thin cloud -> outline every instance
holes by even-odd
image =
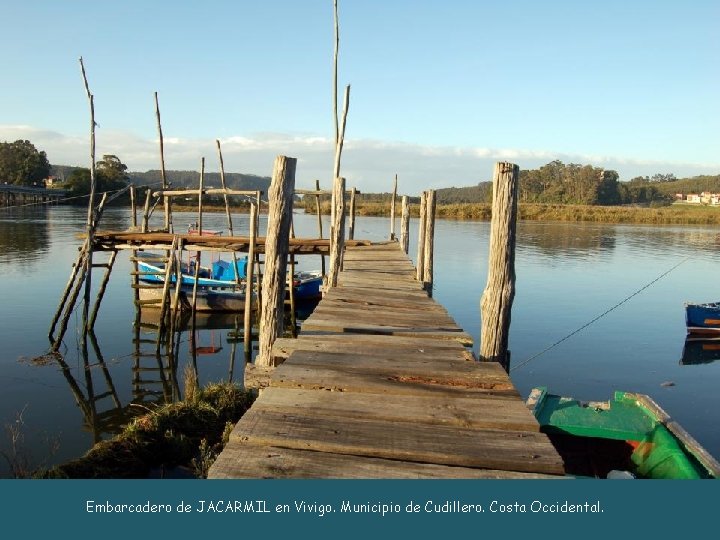
[[[618,171],[622,179],[627,180],[638,175],[651,175],[658,172],[672,172],[678,176],[719,173],[719,164],[678,163],[595,155],[573,155],[534,149],[437,146],[363,139],[352,139],[345,142],[341,169],[349,184],[367,192],[390,191],[393,175],[398,174],[402,191],[413,194],[428,188],[469,186],[490,179],[495,161],[512,161],[524,168],[535,168],[556,159],[568,163],[590,164]],[[327,187],[331,178],[334,155],[332,139],[314,134],[259,133],[251,135],[220,138],[226,171],[271,176],[275,155],[282,154],[298,158],[296,185],[309,188],[317,178]],[[60,133],[56,131],[20,125],[0,125],[0,140],[29,139],[39,150],[45,150],[51,163],[85,166],[89,159],[87,137]],[[116,154],[133,172],[159,168],[158,141],[126,132],[97,129],[97,155]],[[201,158],[205,157],[207,171],[219,170],[216,144],[214,140],[167,137],[165,141],[165,165],[170,169],[199,170]]]

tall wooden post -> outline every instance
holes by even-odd
[[[257,204],[251,202],[250,213],[250,229],[249,233],[250,239],[247,262],[246,273],[246,278],[244,324],[244,356],[247,364],[252,360],[252,311],[253,281],[255,248],[255,244],[257,233]],[[259,296],[260,290],[258,285],[257,293]]]
[[[426,208],[426,192],[422,192],[420,199],[420,209],[418,229],[418,247],[417,254],[416,277],[416,281],[423,281],[424,277],[424,262],[425,242],[424,238],[425,232]]]
[[[262,288],[263,306],[260,322],[259,353],[255,365],[264,366],[272,365],[271,352],[275,339],[283,333],[284,323],[284,304],[289,244],[289,237],[295,182],[296,159],[278,155],[275,161],[273,175],[269,191],[268,229],[265,246],[265,269]]]
[[[396,240],[395,231],[395,212],[396,208],[397,188],[397,174],[395,174],[391,203],[390,212],[390,235],[389,240]]]
[[[500,162],[495,165],[493,184],[493,196],[489,251],[487,284],[481,299],[481,340],[479,352],[480,361],[499,361],[508,371],[510,359],[508,348],[509,329],[511,320],[511,311],[515,290],[515,252],[519,166],[510,163]]]
[[[402,199],[401,230],[400,241],[403,251],[407,254],[409,250],[409,207],[408,196],[403,196]]]
[[[157,126],[159,139],[159,146],[161,171],[162,189],[167,190],[169,186],[168,181],[167,183],[164,155],[164,141],[162,129],[158,97],[157,91],[154,94]],[[169,197],[163,197],[164,209],[164,230],[167,232],[172,232],[171,201]]]
[[[134,231],[137,226],[137,210],[136,193],[136,189],[134,184],[130,186],[131,213],[131,225]]]
[[[354,186],[351,190],[350,202],[349,215],[349,225],[348,236],[350,240],[354,239],[355,222],[356,212],[356,196],[357,190]]]
[[[423,279],[425,288],[430,296],[432,296],[433,282],[434,235],[435,214],[436,204],[436,194],[435,190],[431,190],[426,193],[426,215],[425,219],[424,250]]]
[[[330,266],[327,283],[330,288],[337,286],[339,274],[341,268],[344,245],[345,198],[345,178],[341,177],[336,179],[334,184],[335,220],[331,229],[332,235],[330,245],[331,249],[330,260]]]

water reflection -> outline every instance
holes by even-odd
[[[616,246],[616,228],[611,225],[600,225],[580,223],[556,223],[534,222],[522,222],[518,229],[518,250],[528,249],[553,258],[561,256],[578,257],[584,257],[600,252],[612,252]]]
[[[132,361],[129,371],[123,366],[111,370],[103,355],[97,336],[91,331],[81,343],[78,369],[73,370],[61,353],[53,355],[83,417],[83,429],[91,434],[93,444],[121,432],[124,426],[134,418],[162,404],[183,400],[183,381],[185,369],[192,369],[199,380],[225,380],[244,386],[246,361],[243,352],[243,313],[196,313],[194,318],[189,312],[181,313],[170,330],[164,330],[168,325],[160,325],[160,309],[137,307],[131,333]],[[299,324],[312,313],[318,301],[298,303],[295,318]],[[253,329],[253,354],[257,349],[257,330]],[[128,377],[130,393],[122,392],[127,386]],[[286,324],[290,319],[289,310],[286,314]],[[292,330],[286,325],[288,336]],[[119,379],[117,387],[113,377]]]
[[[706,364],[714,362],[720,358],[720,338],[703,338],[687,337],[685,341],[680,362],[681,365],[689,365]]]
[[[22,209],[0,212],[0,228],[2,232],[0,236],[0,262],[18,260],[23,263],[40,259],[48,252],[50,240],[47,224],[47,208],[26,211]]]

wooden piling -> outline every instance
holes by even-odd
[[[330,244],[331,248],[330,261],[330,266],[327,283],[328,287],[336,287],[342,263],[342,257],[344,246],[345,197],[345,178],[340,177],[336,179],[334,196],[335,206],[335,221],[331,229],[332,233]]]
[[[354,186],[351,190],[350,200],[349,219],[349,223],[348,238],[353,241],[354,238],[355,225],[356,211],[356,197],[357,191]]]
[[[322,212],[321,211],[320,195],[318,192],[315,196],[318,227],[318,238],[323,238]],[[324,277],[326,272],[325,265],[325,256],[320,254],[321,260],[321,272]],[[315,187],[317,192],[321,191],[320,190],[320,184],[319,180],[315,180]]]
[[[144,206],[143,215],[141,226],[141,233],[147,233],[149,229],[149,223],[151,195],[151,190],[148,186],[146,189],[146,197]]]
[[[252,311],[253,281],[255,249],[255,242],[257,234],[257,222],[256,218],[258,211],[257,204],[253,203],[250,209],[250,241],[248,253],[246,272],[246,278],[244,322],[244,334],[243,338],[244,346],[244,357],[246,363],[250,363],[252,359]],[[257,294],[260,295],[260,289],[258,284]]]
[[[433,282],[434,235],[435,214],[436,206],[436,194],[435,190],[431,190],[426,193],[426,211],[425,222],[424,245],[423,282],[426,290],[430,296],[432,296]]]
[[[425,242],[424,238],[425,232],[426,210],[426,192],[422,192],[420,199],[420,209],[418,229],[418,246],[417,253],[416,276],[416,281],[423,281],[424,277],[424,258]]]
[[[269,367],[273,363],[271,352],[272,346],[276,338],[282,334],[284,325],[284,303],[289,245],[289,237],[295,179],[296,159],[278,155],[275,161],[273,175],[269,191],[268,227],[265,246],[265,269],[262,288],[263,310],[260,320],[260,343],[256,365]]]
[[[403,196],[402,199],[401,230],[400,241],[402,249],[407,254],[409,250],[409,207],[408,196]]]
[[[204,177],[205,159],[204,156],[201,160],[201,168],[199,184],[198,199],[198,225],[196,233],[197,235],[202,236],[202,207],[203,197]],[[193,322],[194,324],[195,318],[198,282],[201,260],[201,251],[196,251],[195,269],[191,308],[192,306]]]
[[[223,155],[222,154],[220,141],[216,139],[220,166],[220,176],[222,189],[225,190],[226,186]],[[227,193],[223,193],[224,202],[227,222],[228,224],[229,235],[234,237],[234,233],[231,215],[228,197]],[[232,253],[232,258],[234,266],[234,272],[237,286],[240,287],[241,280],[237,268],[237,255],[234,250]]]
[[[167,190],[169,186],[166,176],[166,173],[164,157],[164,143],[158,97],[158,93],[156,91],[154,94],[156,118],[159,140],[159,147],[161,171],[162,189]],[[169,198],[163,197],[164,211],[164,230],[167,232],[172,232],[172,225],[171,202]]]
[[[397,174],[395,174],[391,203],[390,210],[390,235],[389,239],[392,241],[396,240],[395,231],[395,213],[396,209],[397,187]]]
[[[105,293],[118,251],[117,250],[113,250],[107,263],[106,270],[99,288],[94,306],[87,324],[88,330],[92,330],[96,320],[100,305]]]
[[[131,215],[131,225],[134,231],[137,226],[137,212],[136,193],[136,189],[134,184],[130,186]]]
[[[95,210],[94,205],[96,186],[96,165],[95,161],[96,145],[95,127],[96,128],[94,105],[94,96],[90,91],[82,57],[79,59],[84,85],[89,103],[90,115],[90,188],[88,201],[87,224],[86,228],[87,232],[88,242],[85,260],[86,265],[84,298],[82,314],[83,334],[82,341],[85,346],[86,330],[88,321],[90,306],[91,282],[93,251],[93,236],[95,228]]]
[[[508,336],[511,319],[511,311],[515,290],[515,254],[519,166],[510,163],[500,162],[495,165],[493,181],[493,196],[489,251],[487,284],[481,299],[481,340],[479,352],[479,359],[485,361],[499,361],[507,371],[509,366]]]

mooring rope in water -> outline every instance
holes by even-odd
[[[616,304],[588,322],[552,344],[540,352],[530,357],[519,364],[510,368],[510,372],[523,367],[533,360],[541,356],[596,322],[648,288],[661,279],[669,274],[685,262],[691,258],[686,257],[669,269],[651,281]]]

